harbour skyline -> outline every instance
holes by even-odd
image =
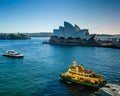
[[[0,33],[2,33],[9,32],[7,33],[13,32],[17,33],[18,32],[53,32],[53,29],[58,29],[59,24],[60,25],[62,26],[65,20],[73,24],[78,24],[81,28],[82,29],[89,29],[90,34],[91,33],[98,34],[120,34],[120,11],[119,13],[120,7],[120,0],[0,0]]]

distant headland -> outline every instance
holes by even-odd
[[[10,40],[23,39],[31,39],[25,35],[21,33],[0,33],[0,40]]]
[[[52,32],[31,32],[33,33],[27,32],[29,33],[25,33],[23,34],[29,37],[48,37],[52,36]]]
[[[21,33],[17,32],[19,33],[0,33],[0,40],[11,40],[24,39],[30,39],[32,37],[48,37],[52,36],[52,33],[50,32],[39,32],[29,33],[25,32],[27,33]]]

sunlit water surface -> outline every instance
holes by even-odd
[[[84,64],[83,65],[87,68],[93,70],[99,74],[101,74],[105,76],[109,83],[114,84],[120,85],[120,50],[118,49],[106,48],[92,47],[72,46],[62,46],[56,45],[42,44],[42,42],[47,40],[50,38],[33,38],[30,40],[1,40],[0,43],[0,53],[1,55],[4,51],[12,49],[24,54],[24,58],[19,58],[17,59],[8,57],[0,56],[0,96],[109,96],[109,95],[103,92],[95,92],[88,90],[82,89],[72,85],[66,84],[65,84],[59,80],[59,74],[67,71],[68,68],[75,59],[78,63]]]

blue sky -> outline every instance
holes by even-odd
[[[90,33],[101,34],[120,34],[120,0],[0,0],[0,33],[3,32],[3,33],[6,32],[52,32],[52,31],[60,26],[63,26],[64,21],[70,22],[72,25],[76,24],[81,27],[81,29],[88,28]]]

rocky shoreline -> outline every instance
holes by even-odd
[[[120,49],[120,45],[116,45],[112,44],[108,45],[110,44],[104,44],[94,43],[88,44],[90,43],[86,44],[74,43],[55,43],[47,41],[43,42],[43,44],[48,44],[59,45],[72,46],[86,46],[95,47],[99,47],[112,48]]]

